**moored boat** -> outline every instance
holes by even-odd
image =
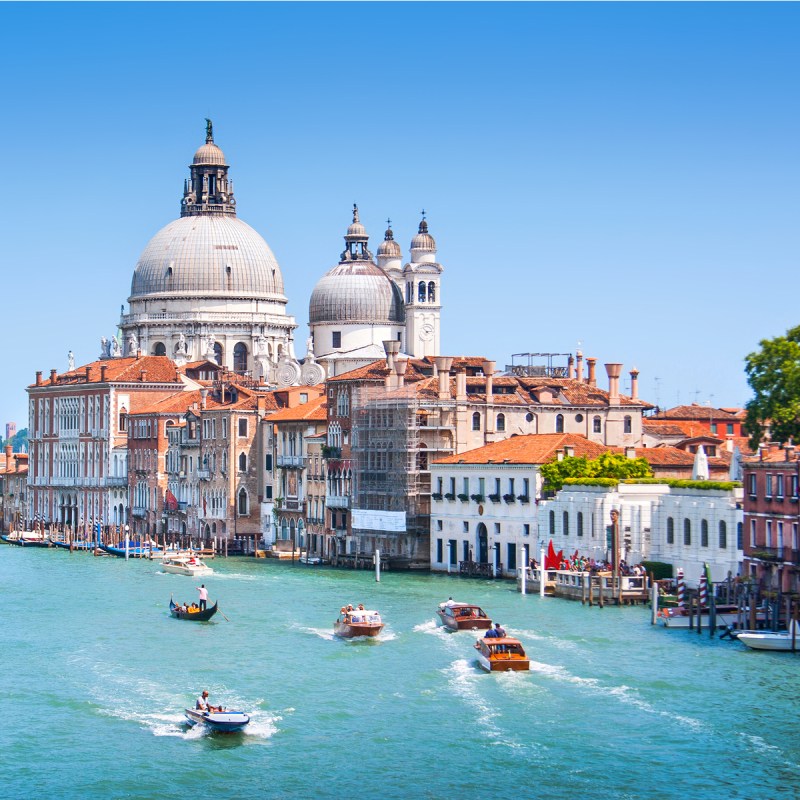
[[[372,610],[343,608],[334,624],[334,633],[342,638],[369,637],[376,637],[384,628],[379,612]]]
[[[148,543],[141,544],[138,542],[130,542],[126,550],[124,542],[119,545],[100,544],[100,549],[112,555],[125,558],[127,552],[128,558],[146,558],[163,553],[162,549],[155,545]]]
[[[437,613],[443,625],[452,631],[487,629],[491,627],[492,621],[486,614],[481,607],[472,604],[449,601],[438,605]]]
[[[498,671],[524,671],[530,669],[530,662],[520,641],[512,637],[490,638],[477,639],[475,647],[478,652],[478,665],[487,672]]]
[[[165,572],[193,577],[209,575],[213,574],[213,570],[198,556],[186,554],[170,555],[165,554],[161,560],[161,567]]]
[[[96,545],[95,542],[91,542],[82,540],[69,542],[60,540],[51,539],[50,543],[56,547],[61,549],[72,550],[80,550],[89,551],[94,549]]]
[[[185,715],[190,725],[203,724],[216,731],[223,732],[235,732],[243,729],[250,721],[249,715],[241,711],[203,711],[192,709],[185,709]]]
[[[43,532],[33,531],[12,531],[8,534],[3,534],[0,538],[6,543],[19,546],[38,547],[48,547],[50,543]]]
[[[789,630],[777,632],[758,630],[745,630],[734,634],[735,638],[751,649],[758,650],[783,651],[795,651],[800,650],[800,624],[795,620]]]
[[[690,616],[689,610],[684,607],[677,606],[661,609],[658,614],[657,621],[668,628],[683,628],[688,629],[691,621],[695,628],[698,624],[698,612],[695,608],[693,616]],[[717,627],[727,626],[733,628],[738,625],[740,610],[737,605],[717,605],[715,610]],[[710,619],[710,611],[707,606],[699,610],[701,627],[708,627]],[[763,619],[763,610],[759,609],[757,613],[757,619]],[[745,617],[749,612],[745,610]]]
[[[208,607],[204,610],[192,610],[192,607],[186,607],[177,605],[171,597],[170,602],[170,612],[172,616],[178,619],[182,619],[194,621],[207,621],[211,619],[218,610],[218,605],[217,601],[213,606]]]

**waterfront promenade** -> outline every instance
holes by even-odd
[[[249,559],[216,559],[206,584],[230,622],[218,615],[208,624],[185,623],[169,618],[168,599],[194,600],[199,580],[161,573],[157,562],[131,561],[49,550],[0,547],[0,583],[5,613],[0,638],[5,686],[4,720],[0,741],[5,797],[100,798],[258,797],[263,798],[481,798],[498,795],[519,798],[795,798],[800,786],[800,741],[796,735],[798,656],[752,652],[730,641],[652,627],[645,607],[590,608],[566,601],[517,594],[513,583],[388,572],[377,585],[372,574]],[[478,603],[523,642],[532,660],[532,672],[486,676],[474,667],[473,635],[448,633],[436,626],[435,605],[449,596]],[[182,727],[182,710],[205,687],[215,701],[253,712],[247,735],[208,735]],[[343,642],[331,636],[333,619],[345,602],[362,603],[380,609],[387,626],[379,642]]]

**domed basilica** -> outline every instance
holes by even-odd
[[[238,373],[264,379],[269,384],[319,383],[325,376],[320,366],[309,362],[304,369],[294,357],[292,334],[297,326],[294,318],[286,313],[287,304],[280,267],[268,244],[255,230],[237,217],[233,186],[223,152],[214,142],[212,124],[207,120],[206,142],[196,151],[184,189],[180,218],[166,225],[148,242],[134,270],[128,311],[120,320],[121,338],[102,339],[103,356],[146,354],[170,356],[179,363],[208,359]]]
[[[236,201],[224,154],[214,141],[211,121],[207,119],[205,143],[196,151],[184,188],[180,218],[163,227],[145,247],[134,270],[128,312],[121,315],[120,336],[101,339],[102,358],[142,354],[171,356],[179,365],[205,359],[274,386],[321,383],[327,375],[336,375],[384,357],[384,341],[399,341],[402,353],[418,358],[439,354],[441,305],[440,288],[441,265],[436,262],[436,242],[429,233],[425,214],[411,242],[411,258],[405,265],[390,224],[374,258],[368,247],[368,236],[355,207],[339,262],[318,281],[310,299],[308,353],[300,364],[293,348],[294,317],[287,315],[281,267],[264,239],[236,215]]]

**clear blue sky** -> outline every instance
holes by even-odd
[[[25,388],[38,370],[66,369],[69,348],[80,365],[98,357],[100,336],[113,334],[138,255],[157,230],[177,216],[187,166],[204,137],[204,117],[209,116],[232,171],[240,216],[264,236],[280,262],[302,352],[310,291],[338,258],[354,201],[376,248],[389,215],[405,254],[424,207],[443,262],[443,351],[487,356],[504,366],[515,351],[575,352],[579,340],[586,355],[639,367],[641,395],[664,406],[694,401],[737,406],[748,398],[742,358],[760,341],[798,324],[800,184],[800,5],[787,3],[382,4],[85,4],[1,3],[2,61],[3,240],[6,347],[0,420],[27,424]]]

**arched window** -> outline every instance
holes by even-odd
[[[557,414],[555,421],[555,433],[564,433],[564,416],[561,414]]]
[[[424,303],[426,299],[426,284],[424,281],[420,281],[418,285],[418,302]]]
[[[223,349],[221,344],[215,341],[213,348],[216,362],[219,366],[223,364]]]
[[[624,433],[632,433],[632,420],[631,416],[624,416]]]
[[[563,535],[568,537],[569,533],[569,512],[564,510],[563,515]]]
[[[240,454],[238,459],[239,469],[240,472],[247,472],[247,456],[244,452]]]
[[[472,418],[472,431],[481,431],[481,418],[479,412],[474,412]]]
[[[555,536],[555,511],[551,510],[549,513],[549,531],[551,536]]]
[[[701,522],[701,547],[709,547],[709,530],[708,521],[704,518]]]
[[[674,519],[668,516],[667,521],[666,538],[667,544],[674,544]]]
[[[684,545],[691,545],[691,522],[688,518],[684,518]]]
[[[166,345],[162,342],[157,342],[154,346],[153,351],[153,355],[158,356],[166,356]]]
[[[233,354],[234,362],[233,367],[235,373],[242,374],[248,370],[248,351],[247,347],[244,343],[240,342],[235,345]]]
[[[221,463],[221,471],[224,473],[227,473],[228,459],[227,451],[223,450],[222,454]]]
[[[436,289],[435,282],[431,281],[428,284],[428,302],[432,303],[435,302],[436,296]]]
[[[247,492],[243,486],[239,491],[238,496],[238,501],[237,505],[238,509],[238,513],[240,516],[244,516],[248,515],[249,511],[248,509],[249,505]]]
[[[496,427],[498,432],[504,432],[506,429],[506,425],[505,416],[502,412],[497,415],[497,420]]]
[[[577,512],[577,530],[576,532],[578,537],[582,537],[584,535],[583,518],[583,512]]]
[[[719,548],[723,550],[727,549],[727,528],[726,523],[723,519],[719,523]]]
[[[738,522],[737,525],[737,549],[741,550],[743,547],[743,522]]]
[[[600,415],[593,418],[593,433],[602,433],[602,424]]]

